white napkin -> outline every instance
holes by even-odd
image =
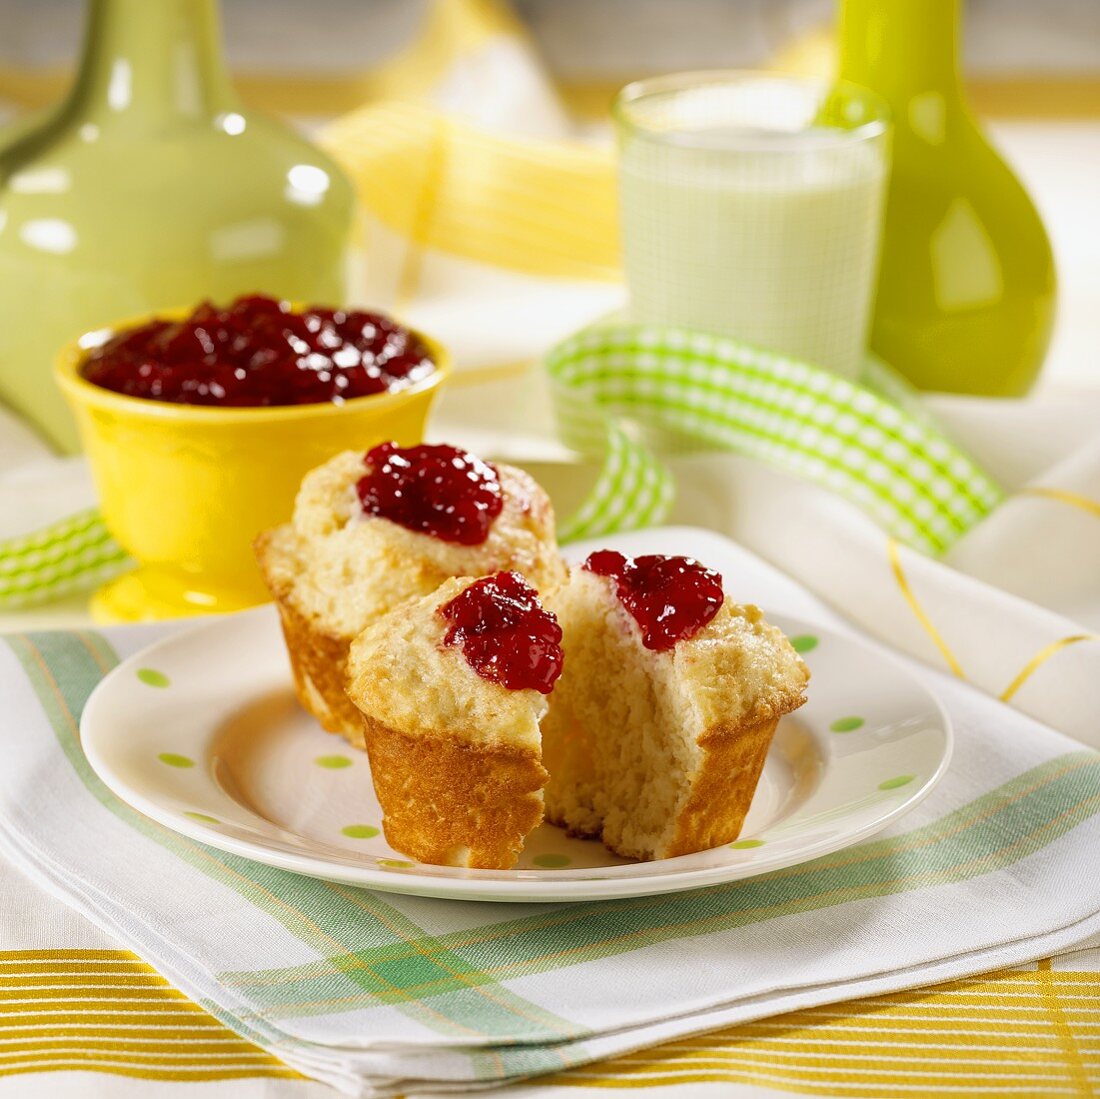
[[[1100,629],[1100,431],[1089,443],[1037,475],[952,547],[945,560],[954,568],[1077,621],[1092,630]]]
[[[13,735],[0,777],[0,850],[35,879],[156,966],[177,988],[302,1072],[358,1096],[392,1095],[429,1087],[468,1088],[596,1060],[661,1041],[797,1008],[930,983],[1017,964],[1072,948],[1100,932],[1100,878],[1079,874],[1100,841],[1100,757],[960,683],[908,661],[908,668],[939,695],[954,724],[959,745],[951,769],[934,793],[881,840],[766,878],[673,897],[559,906],[515,906],[423,900],[330,886],[226,856],[174,836],[121,805],[89,773],[72,726],[88,690],[111,660],[107,646],[88,635],[42,634],[0,645],[0,682]],[[746,552],[726,580],[737,596],[838,629],[846,628],[821,602]],[[123,656],[176,626],[106,631],[105,642]]]

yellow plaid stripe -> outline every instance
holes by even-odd
[[[638,1088],[690,1083],[749,1083],[802,1094],[877,1097],[1017,1094],[1087,1096],[1100,1089],[1100,973],[1056,971],[1044,962],[1033,972],[1012,972],[790,1013],[556,1074],[539,1082],[558,1087]],[[0,953],[0,1075],[78,1069],[157,1080],[224,1080],[249,1076],[299,1078],[297,1073],[233,1032],[173,988],[149,966],[123,950],[38,950]]]
[[[298,1074],[260,1048],[244,1040],[172,987],[162,976],[131,953],[123,950],[31,950],[0,952],[0,1077],[34,1072],[76,1070],[109,1073],[152,1080],[206,1081],[253,1077],[298,1078]]]
[[[639,1088],[692,1083],[754,1084],[802,1094],[890,1099],[896,1096],[1093,1096],[1100,1088],[1100,973],[1052,971],[1046,962],[1036,972],[1002,973],[921,990],[796,1012],[644,1051],[559,1074],[543,1082],[563,1087]]]

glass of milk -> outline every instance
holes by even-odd
[[[640,322],[697,328],[726,335],[855,377],[863,360],[876,274],[879,237],[889,155],[887,109],[871,92],[853,85],[750,72],[704,72],[666,76],[629,84],[614,104],[620,151],[619,175],[623,246],[632,317]]]

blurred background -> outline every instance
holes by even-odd
[[[759,66],[780,61],[822,64],[834,10],[832,0],[513,0],[512,7],[529,29],[543,59],[569,101],[580,105],[606,87],[655,72],[694,68]],[[983,114],[1086,117],[1100,114],[1100,5],[1093,0],[967,0],[965,59],[974,104]],[[346,81],[401,49],[416,34],[430,0],[223,0],[228,56],[248,89],[251,78],[304,77],[332,83],[332,103],[351,90]],[[81,38],[84,0],[0,0],[0,94],[9,109],[50,100],[58,91]],[[359,104],[353,99],[342,104],[349,109]]]
[[[1059,314],[1042,386],[1100,385],[1095,353],[1100,341],[1100,213],[1096,182],[1100,177],[1100,2],[1090,0],[971,0],[965,5],[964,64],[971,105],[989,124],[991,135],[1030,191],[1052,237],[1060,283]],[[615,90],[630,79],[661,72],[712,67],[772,67],[811,73],[827,73],[833,65],[832,30],[836,6],[829,0],[512,0],[510,11],[528,34],[533,56],[524,59],[523,81],[544,81],[529,110],[492,109],[496,84],[514,89],[516,55],[476,58],[477,64],[454,71],[451,108],[478,103],[479,120],[500,131],[518,128],[524,135],[604,140],[607,106]],[[380,95],[378,71],[424,38],[434,5],[427,0],[226,0],[222,4],[227,54],[245,103],[283,116],[310,130]],[[57,101],[67,84],[83,31],[85,0],[0,0],[0,122]],[[493,19],[508,5],[471,2],[467,8],[493,8]]]

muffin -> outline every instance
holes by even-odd
[[[437,591],[379,618],[352,643],[348,659],[348,696],[361,715],[372,778],[382,811],[385,835],[392,847],[422,862],[452,866],[505,869],[514,865],[527,835],[542,821],[546,770],[542,767],[539,723],[549,707],[546,698],[562,670],[561,632],[553,616],[542,608],[533,588],[514,572],[501,572],[487,578],[449,578]]]
[[[545,792],[546,819],[575,835],[600,838],[616,854],[644,860],[672,857],[729,843],[738,837],[780,717],[802,705],[809,672],[782,632],[766,623],[757,607],[735,604],[724,597],[721,576],[687,557],[646,556],[632,559],[612,550],[593,554],[546,601],[560,623],[567,660],[542,726],[542,761],[551,775]]]
[[[362,747],[362,721],[345,693],[345,663],[350,642],[371,623],[409,599],[427,595],[452,576],[478,577],[506,569],[521,573],[540,591],[562,580],[566,572],[555,543],[553,509],[544,491],[524,471],[505,465],[493,465],[455,447],[420,445],[406,449],[387,442],[365,454],[345,451],[304,477],[290,522],[261,534],[255,547],[262,574],[278,606],[300,703],[327,729]]]

